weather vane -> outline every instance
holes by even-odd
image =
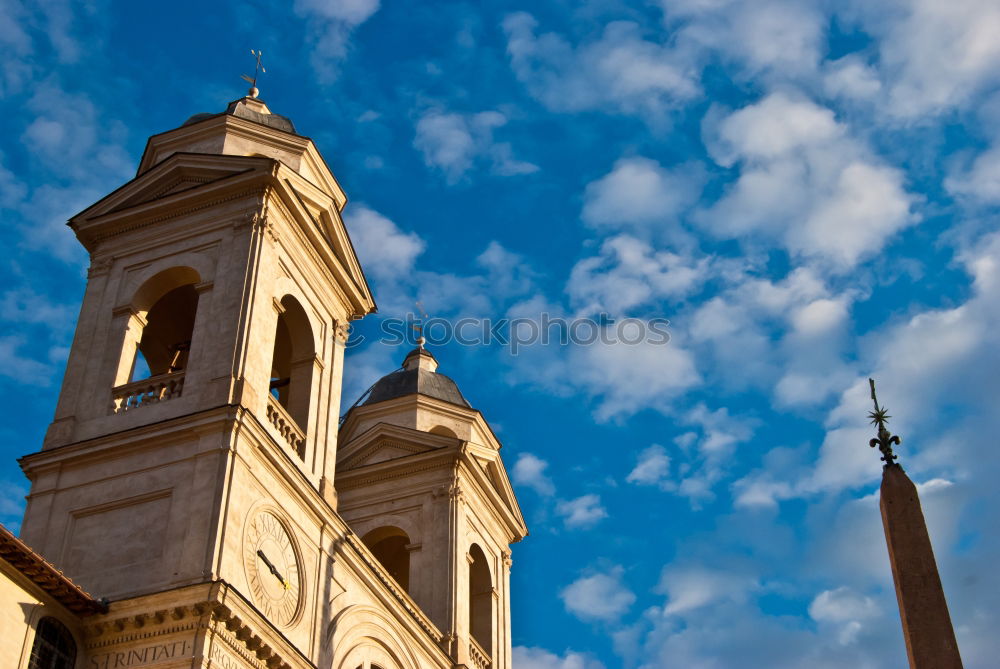
[[[870,447],[878,447],[882,454],[881,460],[889,467],[899,457],[893,453],[892,446],[901,444],[901,438],[890,433],[886,425],[891,416],[887,414],[887,408],[879,406],[876,395],[874,379],[869,378],[871,394],[875,409],[868,414],[872,424],[878,427],[877,437],[870,440]]]
[[[417,337],[416,342],[419,348],[423,349],[426,342],[424,335],[424,322],[428,319],[428,315],[424,310],[420,301],[418,301],[414,304],[422,315],[422,319],[412,326],[417,333]]]
[[[259,91],[256,85],[257,79],[260,73],[265,73],[266,71],[262,64],[262,51],[250,49],[250,53],[256,58],[256,65],[254,75],[252,78],[244,74],[240,76],[252,86],[249,90],[249,96],[255,98],[259,95]]]

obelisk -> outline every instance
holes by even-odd
[[[875,410],[869,414],[873,424],[878,426],[878,436],[870,441],[870,447],[878,446],[885,462],[880,490],[880,506],[910,669],[962,669],[962,663],[916,487],[896,460],[891,446],[900,444],[900,437],[890,434],[886,426],[889,417],[885,408],[878,406],[873,379],[869,379]]]

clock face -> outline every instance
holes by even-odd
[[[244,558],[246,574],[250,587],[252,600],[264,616],[276,625],[285,626],[291,623],[297,614],[301,597],[300,567],[293,542],[282,522],[272,513],[264,511],[256,514],[247,526],[244,537]]]

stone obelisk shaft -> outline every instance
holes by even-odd
[[[962,669],[962,664],[946,601],[916,488],[899,464],[890,464],[884,467],[880,497],[880,506],[909,662],[911,669]]]

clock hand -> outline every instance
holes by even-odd
[[[282,575],[270,560],[265,555],[262,550],[258,549],[257,554],[264,562],[269,569],[270,573],[274,575],[283,585],[286,591],[290,588],[290,584],[288,580],[283,577]]]

